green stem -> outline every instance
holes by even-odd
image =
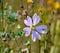
[[[3,20],[4,16],[3,5],[3,0],[1,0],[1,5],[2,17],[2,21],[1,19],[2,23],[2,32],[3,30]]]
[[[15,37],[15,41],[18,47],[19,47],[19,45]]]
[[[41,53],[40,50],[41,46],[40,45],[40,39],[39,42],[39,53]]]
[[[55,16],[54,24],[54,28],[53,31],[54,29],[53,35],[55,36],[56,35],[55,30],[56,32],[56,28],[57,20]]]

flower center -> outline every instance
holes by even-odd
[[[29,27],[32,29],[30,30],[34,30],[35,28],[35,26],[33,25]]]

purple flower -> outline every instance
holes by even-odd
[[[23,30],[25,31],[25,35],[26,37],[30,35],[31,31],[32,33],[32,39],[35,43],[36,39],[36,38],[40,40],[41,40],[41,36],[40,33],[45,34],[48,32],[44,29],[47,29],[47,26],[45,25],[36,26],[39,22],[40,21],[40,17],[35,13],[32,18],[28,16],[27,15],[27,20],[24,20],[24,24],[29,27],[25,27]]]

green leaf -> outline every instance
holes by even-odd
[[[27,46],[30,45],[30,41],[29,40],[25,42],[26,47]]]
[[[18,14],[14,12],[9,14],[8,15],[9,22],[14,22],[19,20],[17,18]]]
[[[10,37],[11,37],[15,38],[16,34],[14,32],[10,32]]]
[[[0,37],[5,34],[4,32],[0,32]]]
[[[19,30],[17,30],[17,32],[18,36],[22,36],[22,32]]]

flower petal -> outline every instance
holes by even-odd
[[[32,34],[32,39],[34,43],[36,41],[36,37]]]
[[[47,29],[47,26],[45,25],[40,25],[42,26],[38,26],[35,28],[39,33],[46,34],[48,32],[44,29]]]
[[[25,25],[30,26],[32,25],[32,21],[31,17],[27,16],[27,20],[24,20]]]
[[[23,30],[25,31],[25,36],[29,36],[30,34],[31,29],[29,27],[25,27]]]
[[[40,41],[41,39],[41,37],[38,32],[34,31],[32,31],[32,39],[35,43],[36,39],[37,37]]]
[[[33,25],[35,25],[39,23],[40,19],[40,18],[41,17],[37,16],[36,12],[33,16]]]

